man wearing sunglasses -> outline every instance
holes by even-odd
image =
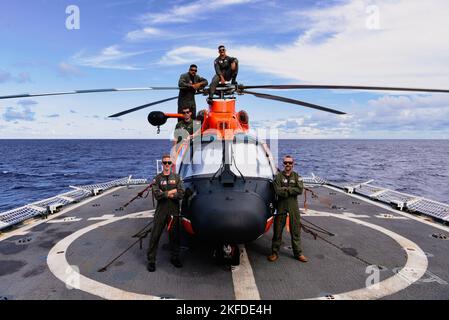
[[[300,219],[300,214],[298,205],[297,196],[302,194],[304,188],[301,176],[293,170],[294,164],[294,159],[290,156],[285,156],[283,160],[284,166],[284,170],[276,175],[274,181],[274,186],[276,194],[278,198],[277,207],[277,213],[274,219],[272,246],[272,254],[267,258],[271,263],[277,260],[279,256],[279,252],[282,241],[282,235],[287,219],[287,214],[289,218],[289,224],[291,237],[291,241],[294,257],[301,262],[307,262],[308,260],[302,253],[301,242],[300,238],[301,234]]]
[[[196,109],[195,94],[200,90],[204,88],[208,83],[206,79],[202,77],[197,74],[198,70],[197,65],[193,64],[190,67],[188,72],[181,75],[178,84],[178,86],[180,89],[178,97],[178,113],[181,113],[183,107],[191,107],[192,111],[192,118],[196,118]]]
[[[227,56],[226,52],[226,48],[221,44],[218,48],[219,55],[214,62],[214,66],[216,74],[213,78],[211,82],[208,101],[210,102],[216,90],[217,84],[225,84],[226,81],[232,81],[232,84],[237,84],[236,79],[238,72],[238,62],[237,58]]]
[[[174,137],[173,143],[174,145],[189,137],[192,137],[193,133],[200,128],[200,122],[192,119],[192,111],[191,107],[187,106],[182,108],[183,119],[179,122],[177,124],[175,128]]]
[[[147,268],[150,273],[156,271],[156,257],[157,249],[160,238],[165,226],[169,224],[169,239],[171,250],[171,263],[177,268],[182,268],[182,263],[179,258],[180,248],[179,230],[180,224],[180,202],[184,195],[182,180],[178,174],[172,172],[172,162],[170,154],[162,156],[163,172],[156,176],[153,181],[152,186],[154,195],[157,201],[157,204],[154,216],[154,220],[147,255],[148,261]]]

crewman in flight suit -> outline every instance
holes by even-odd
[[[274,185],[275,191],[278,197],[277,208],[277,213],[274,219],[272,246],[272,254],[266,258],[271,262],[278,260],[280,247],[282,243],[282,235],[286,222],[288,213],[290,223],[291,245],[292,243],[293,254],[296,259],[302,262],[307,262],[308,260],[302,253],[301,241],[300,237],[301,235],[300,214],[298,205],[297,196],[302,194],[304,188],[301,176],[293,170],[294,162],[293,158],[290,156],[285,156],[283,160],[284,166],[284,170],[275,176]]]
[[[216,74],[213,78],[210,85],[209,97],[208,102],[210,103],[216,90],[217,84],[225,84],[226,81],[232,81],[232,84],[237,84],[236,79],[238,72],[238,59],[234,57],[227,56],[226,52],[226,48],[221,44],[218,48],[219,55],[214,62],[214,66]]]
[[[176,125],[174,133],[173,146],[179,145],[182,142],[187,139],[192,139],[194,134],[195,133],[200,131],[201,127],[201,122],[197,120],[192,120],[192,111],[191,107],[183,107],[182,109],[183,119],[179,122]],[[176,149],[171,151],[176,153]]]
[[[170,155],[164,155],[162,159],[163,167],[163,171],[153,179],[153,192],[157,202],[156,210],[154,216],[154,220],[150,238],[149,246],[147,254],[148,261],[147,268],[150,273],[156,271],[156,256],[158,244],[165,225],[170,224],[169,236],[171,251],[171,263],[177,268],[182,268],[182,263],[179,258],[180,248],[179,230],[180,208],[180,202],[184,196],[184,192],[182,180],[180,176],[172,171],[172,161]]]
[[[181,112],[180,113],[184,116],[182,120],[176,124],[175,128],[174,137],[174,141],[173,139],[174,144],[179,143],[183,140],[187,138],[188,136],[192,136],[194,131],[194,121],[192,118],[192,111],[191,107],[187,106],[183,107]]]
[[[206,79],[202,77],[197,74],[198,69],[197,65],[193,64],[189,67],[189,72],[182,74],[179,79],[178,85],[179,89],[178,102],[178,113],[181,113],[183,107],[190,107],[192,111],[192,118],[195,119],[196,117],[196,108],[195,95],[197,91],[202,89],[209,83]]]

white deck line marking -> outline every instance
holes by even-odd
[[[112,300],[157,300],[162,299],[156,296],[135,293],[116,288],[94,280],[87,277],[81,274],[70,266],[66,258],[66,253],[68,248],[76,239],[89,232],[105,225],[142,214],[144,212],[139,212],[124,216],[113,218],[93,224],[85,228],[79,230],[58,242],[50,251],[47,257],[47,263],[50,270],[55,276],[63,282],[70,284],[70,280],[75,278],[79,281],[79,285],[78,289],[105,299]]]
[[[373,216],[379,219],[396,220],[410,220],[406,217],[402,217],[394,216],[388,217],[384,216],[381,214]]]
[[[407,260],[405,266],[395,275],[382,281],[375,285],[360,289],[333,295],[336,300],[356,300],[379,299],[386,296],[391,295],[404,289],[420,279],[425,273],[427,271],[428,263],[427,257],[422,249],[417,244],[406,238],[394,232],[380,226],[366,222],[366,221],[355,219],[342,215],[322,212],[324,213],[318,215],[316,214],[313,216],[327,216],[334,217],[350,221],[373,229],[385,234],[395,240],[404,250],[407,254]],[[319,297],[314,299],[327,300],[325,297]]]
[[[260,300],[260,296],[259,293],[254,276],[245,247],[243,246],[238,247],[241,251],[240,265],[232,268],[232,276],[235,296],[236,300]]]
[[[357,219],[340,214],[335,214],[310,210],[313,214],[309,217],[318,216],[333,217],[347,220],[373,229],[383,233],[392,238],[407,252],[407,260],[406,264],[398,273],[374,286],[351,291],[334,295],[335,299],[378,299],[393,294],[406,288],[418,280],[425,274],[428,264],[427,258],[425,254],[418,245],[396,233],[379,226]],[[76,276],[79,280],[79,287],[78,289],[100,297],[105,299],[118,300],[129,299],[133,300],[152,299],[161,299],[158,297],[130,292],[101,283],[80,274],[69,265],[66,258],[66,251],[73,241],[85,234],[99,227],[128,218],[133,218],[140,215],[148,213],[148,211],[130,214],[125,216],[114,218],[100,222],[79,230],[58,242],[50,251],[47,259],[47,263],[51,272],[59,279],[65,283],[67,278],[73,279]],[[244,255],[242,260],[243,266],[242,271],[238,271],[234,279],[234,273],[232,274],[234,286],[236,286],[235,282],[238,280],[237,285],[234,289],[236,295],[236,299],[242,298],[246,295],[258,295],[256,283],[253,272],[248,272],[249,261],[248,257]],[[248,278],[243,279],[244,284],[239,283],[243,275]],[[317,297],[316,299],[327,299],[324,297]]]
[[[360,215],[349,212],[342,212],[341,214],[347,217],[351,218],[355,218],[359,219],[364,218],[370,218],[370,216],[366,215]]]
[[[68,224],[69,223],[81,221],[83,219],[75,219],[71,220],[61,219],[54,219],[56,220],[49,221],[48,224],[57,224],[64,223]]]
[[[96,221],[107,220],[115,217],[115,215],[113,214],[106,214],[100,217],[93,217],[86,219],[89,221]]]
[[[53,219],[47,222],[47,223],[51,224],[56,223],[68,223],[82,221],[82,218],[70,217],[65,217],[67,218],[59,219]]]
[[[43,223],[47,223],[49,221],[69,212],[82,206],[90,202],[95,201],[104,196],[114,192],[124,187],[122,186],[113,188],[103,193],[93,197],[85,199],[78,203],[69,206],[64,208],[59,212],[55,214],[50,215],[47,219],[41,219],[33,221],[34,220],[30,220],[30,222],[25,221],[26,225],[8,233],[0,235],[0,242],[14,236],[28,234],[28,229],[29,230]]]
[[[342,190],[339,189],[331,186],[326,185],[322,185],[325,187],[332,190],[337,191],[344,194],[352,197],[366,202],[382,208],[389,211],[403,216],[422,223],[436,228],[444,231],[449,232],[449,227],[444,226],[437,223],[430,222],[418,217],[406,212],[401,211],[397,210],[394,209],[385,204],[377,202],[355,194],[348,194]]]

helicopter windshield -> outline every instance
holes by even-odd
[[[229,151],[231,155],[230,162],[231,171],[238,176],[241,174],[246,177],[251,177],[272,179],[274,174],[268,157],[262,145],[250,140],[247,139],[243,140],[234,140],[230,145]],[[184,156],[180,170],[180,174],[185,177],[204,175],[210,176],[215,174],[221,168],[223,159],[223,148],[222,141],[218,140],[212,141],[204,141],[199,145],[193,147],[193,156],[188,151]]]

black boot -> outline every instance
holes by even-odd
[[[155,263],[152,262],[148,262],[147,266],[147,270],[150,272],[155,272],[156,270],[156,268]]]
[[[179,258],[173,258],[172,257],[171,262],[176,268],[182,268],[183,266],[183,265]]]

